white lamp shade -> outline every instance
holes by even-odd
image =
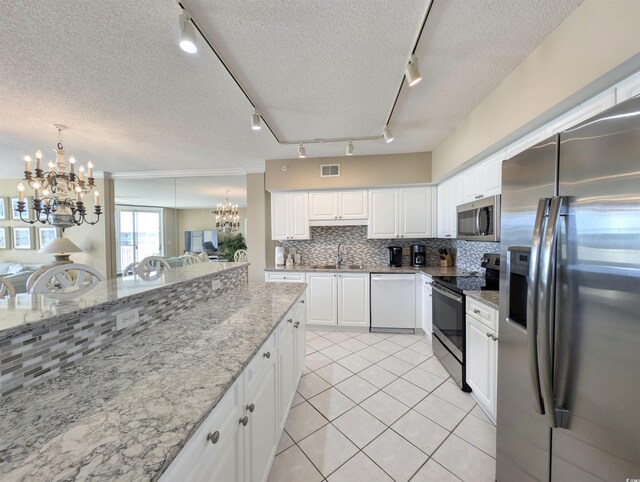
[[[38,251],[38,253],[51,253],[55,254],[60,253],[65,253],[82,252],[82,249],[81,249],[67,238],[63,237],[57,237],[52,241]]]

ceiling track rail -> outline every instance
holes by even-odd
[[[414,55],[416,51],[427,21],[430,13],[436,0],[431,0],[426,12],[421,26],[417,36],[412,50],[410,55]],[[404,75],[403,75],[397,92],[393,103],[385,124],[385,125],[389,125],[397,104],[400,95],[404,85]]]
[[[373,136],[369,136],[334,138],[321,138],[306,140],[284,140],[280,139],[263,115],[261,110],[247,92],[202,30],[189,12],[190,20],[203,39],[222,65],[253,108],[259,112],[262,120],[275,140],[281,145],[293,145],[323,143],[332,143],[354,141],[366,141],[383,139],[383,135]],[[430,0],[427,10],[410,55],[414,55],[423,32],[429,15],[436,0]],[[385,127],[389,125],[404,84],[404,73],[389,114],[385,123]],[[182,10],[187,10],[181,1],[178,4]]]

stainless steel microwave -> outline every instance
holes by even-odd
[[[457,239],[473,241],[500,241],[500,194],[488,197],[479,199],[475,201],[457,206]]]

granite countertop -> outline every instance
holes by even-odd
[[[94,310],[97,306],[118,301],[131,296],[209,275],[219,272],[244,266],[249,263],[220,263],[201,263],[167,270],[157,279],[144,280],[137,276],[130,276],[102,281],[96,284],[88,290],[84,290],[80,296],[70,297],[68,293],[59,298],[54,295],[40,295],[20,294],[13,298],[7,298],[0,300],[0,338],[11,336],[58,321],[63,317],[71,313]]]
[[[162,474],[188,439],[215,406],[306,287],[305,284],[249,283],[145,331],[80,361],[73,367],[50,379],[15,392],[4,398],[0,404],[0,479],[15,481],[119,480],[124,481],[155,480]]]
[[[464,294],[489,306],[494,309],[499,310],[499,291],[465,291]]]
[[[278,266],[265,269],[265,272],[354,272],[377,273],[389,273],[412,274],[421,273],[433,276],[453,276],[466,274],[468,272],[455,267],[447,267],[433,266],[419,267],[405,266],[397,268],[382,264],[370,264],[358,265],[358,268],[348,268],[348,265],[339,269],[334,267],[328,268],[320,268],[315,265],[302,265],[284,266]]]

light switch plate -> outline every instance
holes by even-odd
[[[215,279],[213,280],[212,281],[212,290],[215,291],[221,289],[221,282],[219,279]]]
[[[135,308],[130,310],[120,313],[116,315],[116,327],[118,331],[127,328],[136,324],[139,322],[139,308]]]

